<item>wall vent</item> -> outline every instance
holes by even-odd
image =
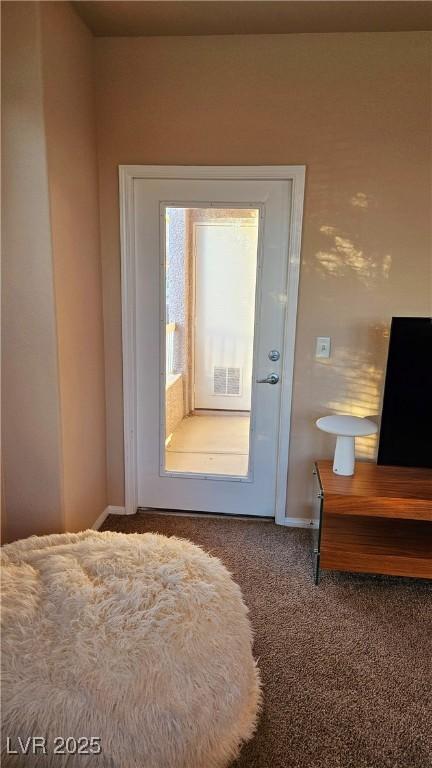
[[[215,366],[213,376],[213,394],[218,395],[241,396],[241,368]]]

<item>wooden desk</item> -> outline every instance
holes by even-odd
[[[315,568],[315,583],[319,582],[320,569],[383,574],[424,578],[432,578],[432,470],[382,466],[366,462],[356,462],[355,476],[347,477],[333,474],[331,461],[318,461],[314,468],[314,496],[319,518],[319,528],[314,546]]]

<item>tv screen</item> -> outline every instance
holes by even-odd
[[[414,467],[432,467],[432,318],[411,318],[393,317],[391,326],[378,456],[378,464]]]

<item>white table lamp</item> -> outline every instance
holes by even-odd
[[[349,476],[354,475],[355,459],[355,437],[360,436],[365,436],[376,433],[378,429],[377,425],[369,419],[346,415],[329,415],[318,419],[315,424],[320,430],[337,436],[333,467],[334,474]]]

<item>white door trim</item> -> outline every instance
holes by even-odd
[[[278,448],[275,523],[285,524],[286,499],[294,360],[300,262],[305,175],[306,166],[168,166],[120,165],[119,170],[120,194],[121,243],[123,378],[125,477],[125,512],[130,515],[136,512],[138,502],[137,481],[137,436],[136,432],[137,406],[136,377],[137,362],[136,357],[136,296],[134,230],[133,179],[226,179],[247,180],[252,179],[283,180],[292,181],[291,216],[288,249],[287,292],[287,309],[285,316],[283,367],[281,382],[280,420]]]

